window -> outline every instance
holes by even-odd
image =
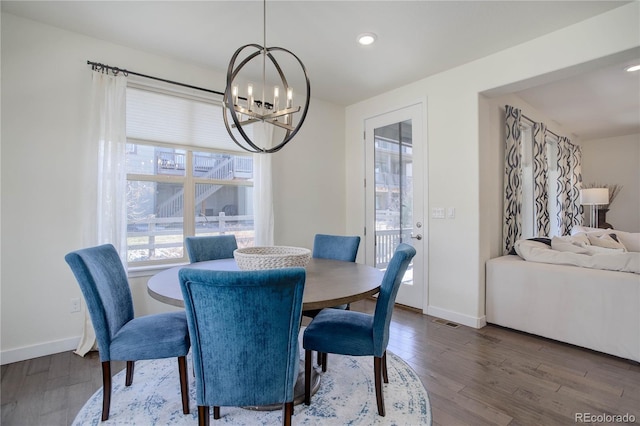
[[[522,238],[531,238],[536,236],[535,217],[534,177],[533,174],[533,128],[529,123],[521,125],[522,142],[522,191],[523,195],[522,200]]]
[[[557,219],[560,213],[560,209],[557,203],[558,191],[557,183],[560,177],[557,165],[558,161],[558,139],[554,136],[547,136],[546,140],[547,146],[548,172],[548,209],[550,220],[550,232],[549,237],[562,235],[559,224]]]
[[[127,181],[127,258],[130,266],[139,266],[187,261],[184,243],[185,236],[202,235],[235,234],[240,247],[253,245],[254,234],[253,217],[253,157],[237,149],[226,133],[222,119],[221,106],[207,100],[131,87],[127,89],[127,140],[126,159]]]
[[[521,126],[522,136],[521,154],[522,162],[522,238],[529,238],[536,237],[534,180],[533,159],[533,123],[523,122]],[[548,172],[547,177],[547,184],[548,202],[547,209],[550,220],[550,228],[549,237],[560,235],[558,224],[556,219],[558,215],[558,207],[556,203],[557,193],[557,182],[559,177],[557,167],[557,138],[549,134],[546,138]]]

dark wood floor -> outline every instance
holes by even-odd
[[[437,322],[435,318],[399,308],[395,310],[391,328],[391,337],[388,349],[406,360],[420,376],[429,393],[432,409],[434,425],[574,425],[576,413],[623,415],[629,413],[640,423],[640,364],[568,345],[490,325],[480,330],[460,326],[456,328]],[[1,366],[1,422],[2,426],[19,425],[68,425],[88,398],[102,385],[98,355],[93,353],[84,358],[67,352]],[[372,312],[374,304],[371,300],[353,304],[351,309]],[[125,366],[122,362],[114,367],[114,374]]]

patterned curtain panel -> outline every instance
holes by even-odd
[[[558,220],[558,228],[561,235],[569,235],[571,230],[574,226],[582,224],[582,207],[579,200],[579,192],[582,184],[581,167],[581,151],[579,147],[570,143],[569,139],[565,137],[561,137],[558,141],[558,170],[559,174],[557,184],[557,197],[556,202],[558,209],[557,222]]]
[[[505,152],[504,200],[503,225],[503,239],[504,253],[508,254],[516,241],[521,238],[522,228],[522,161],[521,154],[522,150],[521,121],[522,114],[520,109],[506,105]]]
[[[550,220],[548,208],[548,165],[546,135],[547,129],[545,124],[541,123],[534,123],[533,130],[533,166],[535,218],[536,236],[541,237],[549,236],[550,232]]]
[[[571,182],[571,190],[569,198],[570,199],[571,221],[571,229],[575,226],[583,225],[583,208],[580,202],[580,191],[582,187],[582,176],[581,171],[582,155],[580,146],[574,145],[572,143],[571,158],[572,173]]]

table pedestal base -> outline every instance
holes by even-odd
[[[304,403],[305,395],[304,361],[301,360],[297,380],[294,387],[294,405],[298,405]],[[311,395],[314,395],[318,390],[320,386],[321,378],[320,368],[313,366],[311,373]],[[260,406],[248,406],[243,408],[250,410],[263,411],[271,411],[283,409],[283,404],[270,404],[272,405]]]

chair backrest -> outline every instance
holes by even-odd
[[[186,249],[191,263],[219,259],[233,258],[233,251],[238,248],[235,235],[231,235],[204,236],[202,237],[185,237],[185,243]]]
[[[101,361],[110,361],[110,343],[115,334],[128,322],[134,317],[133,303],[126,273],[120,258],[114,246],[109,244],[78,250],[67,254],[65,258],[76,278],[83,294],[90,315],[97,339]]]
[[[298,338],[302,309],[302,299],[306,274],[304,268],[291,268],[253,271],[218,271],[189,269],[184,268],[179,273],[192,347],[192,352],[196,381],[196,399],[199,406],[243,406],[266,405],[293,401],[299,361]]]
[[[393,256],[388,265],[382,281],[376,304],[373,326],[374,350],[374,356],[380,357],[386,349],[389,338],[389,329],[394,305],[397,294],[403,278],[409,264],[416,253],[415,248],[402,242],[396,249]]]
[[[315,258],[321,258],[355,262],[359,246],[360,240],[360,236],[343,236],[320,234],[316,234],[314,239],[313,252],[312,256]]]

